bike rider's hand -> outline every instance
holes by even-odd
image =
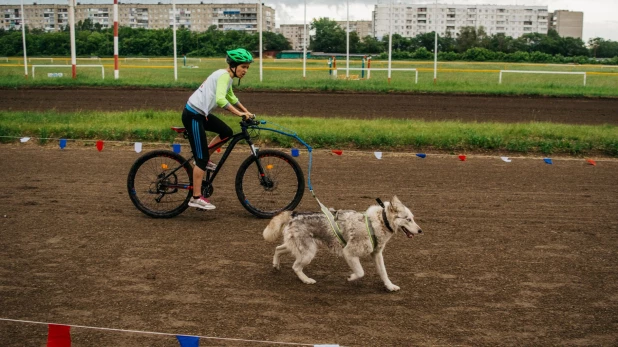
[[[242,114],[243,120],[245,121],[253,119],[255,119],[255,115],[249,112],[246,112]]]

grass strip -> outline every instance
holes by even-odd
[[[481,152],[535,154],[555,154],[579,156],[588,155],[598,155],[618,157],[618,126],[608,125],[574,125],[536,122],[524,123],[485,123],[450,121],[431,122],[416,120],[387,119],[365,120],[337,118],[283,117],[264,117],[267,121],[266,127],[282,126],[295,132],[314,148],[378,149],[392,151],[414,151]],[[178,135],[170,130],[170,126],[182,126],[178,112],[141,110],[118,112],[84,111],[69,113],[60,113],[55,111],[39,112],[16,112],[0,111],[0,135],[3,142],[18,141],[16,137],[27,136],[41,138],[94,139],[150,142],[168,142],[181,141]],[[299,145],[294,139],[268,131],[260,131],[258,144],[290,148]],[[236,131],[240,130],[237,117],[224,116],[220,117]]]

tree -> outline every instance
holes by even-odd
[[[315,36],[311,37],[310,48],[314,51],[319,51],[333,53],[341,53],[345,52],[346,42],[345,32],[336,22],[326,18],[320,18],[318,19],[314,19],[311,24],[311,29],[315,30]]]
[[[263,46],[265,50],[278,50],[276,51],[284,50],[288,50],[292,48],[288,40],[281,34],[270,32],[263,32]],[[258,35],[260,34],[255,34]]]

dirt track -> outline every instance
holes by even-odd
[[[372,118],[380,117],[434,120],[444,120],[514,122],[545,121],[575,124],[618,124],[618,99],[515,97],[505,97],[450,95],[355,94],[277,93],[260,93],[238,92],[237,97],[253,112],[260,115],[285,115],[323,117]],[[81,109],[114,110],[147,109],[159,110],[164,109],[180,110],[193,91],[180,89],[160,89],[142,90],[120,89],[0,89],[0,104],[4,110],[42,110],[55,109],[63,111],[72,111]]]
[[[385,261],[391,280],[403,289],[397,293],[386,293],[369,259],[362,261],[367,276],[358,283],[346,283],[348,269],[344,261],[322,250],[305,271],[319,282],[312,286],[301,284],[291,269],[291,257],[283,258],[282,272],[273,273],[270,266],[275,245],[264,242],[261,232],[267,221],[256,219],[242,209],[233,192],[233,174],[244,155],[233,155],[215,188],[216,210],[205,214],[190,209],[175,219],[154,221],[134,209],[126,193],[126,175],[137,154],[127,147],[107,147],[103,152],[70,143],[65,150],[26,144],[0,145],[0,174],[8,181],[0,193],[0,317],[91,326],[231,338],[302,343],[337,343],[348,346],[377,346],[618,345],[618,275],[618,182],[616,161],[604,161],[594,168],[581,160],[559,160],[548,166],[539,159],[515,159],[509,164],[495,158],[474,157],[463,163],[452,157],[420,157],[386,154],[380,162],[370,154],[345,153],[341,157],[318,151],[314,160],[313,185],[322,202],[336,208],[366,209],[376,196],[387,200],[394,193],[411,207],[426,234],[410,240],[398,234],[386,248]],[[73,328],[73,346],[179,346],[172,336],[145,335]],[[0,321],[0,346],[43,346],[46,340],[47,326]],[[200,346],[263,346],[268,344],[201,339]],[[307,191],[300,210],[317,210]]]

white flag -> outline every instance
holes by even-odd
[[[142,143],[140,142],[136,142],[134,146],[136,152],[139,153],[142,151]]]
[[[382,157],[382,152],[374,152],[374,154],[377,159],[381,159]]]
[[[512,162],[510,161],[512,160],[508,158],[510,157],[501,157],[502,160],[508,163]]]
[[[30,139],[30,137],[24,137],[19,140],[23,143],[24,143],[29,141]]]

